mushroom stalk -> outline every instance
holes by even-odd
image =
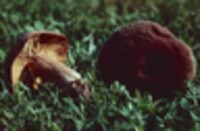
[[[65,88],[69,93],[74,94],[82,94],[87,100],[89,96],[89,90],[86,84],[84,84],[82,79],[81,75],[74,70],[66,66],[62,63],[60,63],[47,57],[41,56],[33,56],[28,63],[23,72],[24,75],[21,76],[26,78],[22,78],[22,82],[23,80],[25,84],[27,83],[31,83],[31,85],[29,85],[30,87],[37,88],[39,84],[43,81],[44,82],[52,82],[61,87]],[[27,72],[33,76],[34,76],[34,80],[31,82],[27,78]],[[36,78],[42,79],[38,81],[37,80]]]

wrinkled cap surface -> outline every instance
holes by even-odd
[[[124,27],[118,31],[113,34],[106,42],[102,48],[99,55],[97,65],[97,69],[100,77],[105,83],[110,84],[117,80],[126,86],[129,91],[134,92],[135,88],[139,88],[141,90],[150,92],[157,96],[168,96],[172,92],[176,90],[185,90],[185,86],[187,81],[193,79],[196,74],[196,64],[194,56],[190,47],[184,42],[178,38],[171,32],[166,28],[162,26],[157,23],[150,21],[138,21],[130,24]]]

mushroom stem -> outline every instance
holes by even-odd
[[[22,81],[26,84],[27,83],[29,83],[28,87],[29,86],[33,88],[37,88],[41,81],[48,82],[52,82],[61,87],[65,87],[69,93],[70,94],[82,94],[87,100],[89,96],[89,90],[87,86],[82,82],[82,78],[81,75],[74,70],[66,66],[62,63],[60,63],[47,57],[41,56],[32,56],[25,68],[23,72],[25,79],[24,77],[24,81],[22,77]],[[27,71],[32,74],[33,74],[34,78],[32,80],[28,80],[27,77]]]

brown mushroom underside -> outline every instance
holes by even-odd
[[[185,43],[174,36],[170,31],[156,23],[149,21],[138,21],[124,27],[120,30],[114,33],[108,40],[103,47],[101,51],[98,59],[97,68],[100,78],[108,84],[110,84],[116,80],[117,80],[126,85],[128,90],[133,93],[137,87],[139,89],[142,91],[148,91],[152,93],[155,97],[171,96],[174,91],[179,90],[185,90],[187,81],[193,79],[196,73],[196,65],[194,56],[189,46]]]
[[[20,76],[22,71],[28,62],[31,57],[37,55],[46,56],[50,58],[59,62],[64,63],[66,62],[67,51],[68,47],[68,41],[66,37],[64,35],[48,31],[35,31],[37,32],[29,33],[20,38],[10,51],[7,56],[5,65],[6,67],[6,79],[7,83],[11,83],[12,84],[8,87],[12,93],[12,86],[16,85],[20,79]]]

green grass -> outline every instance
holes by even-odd
[[[159,23],[167,27],[177,36],[182,39],[192,47],[197,61],[200,61],[200,11],[199,0],[170,0],[166,1],[162,0],[136,0],[133,2],[126,0],[115,3],[104,0],[72,0],[64,0],[61,2],[54,0],[36,0],[32,1],[18,0],[0,0],[0,85],[1,89],[0,98],[0,130],[7,131],[36,130],[41,131],[90,130],[119,131],[117,130],[153,131],[198,131],[200,128],[200,90],[199,73],[194,81],[189,83],[189,90],[186,94],[178,93],[176,98],[170,101],[165,99],[153,100],[151,95],[147,93],[142,96],[138,90],[135,94],[130,94],[123,85],[116,82],[109,87],[103,84],[96,76],[96,61],[101,47],[112,33],[128,23],[138,20],[151,20]],[[21,83],[16,88],[16,95],[10,95],[6,89],[3,77],[5,73],[3,68],[6,54],[19,37],[25,32],[45,29],[65,34],[69,38],[70,44],[70,50],[67,63],[66,64],[72,67],[82,74],[84,80],[89,86],[92,91],[92,95],[90,99],[86,104],[82,97],[73,100],[65,94],[59,88],[55,88],[50,85],[43,85],[40,91],[32,91]]]

